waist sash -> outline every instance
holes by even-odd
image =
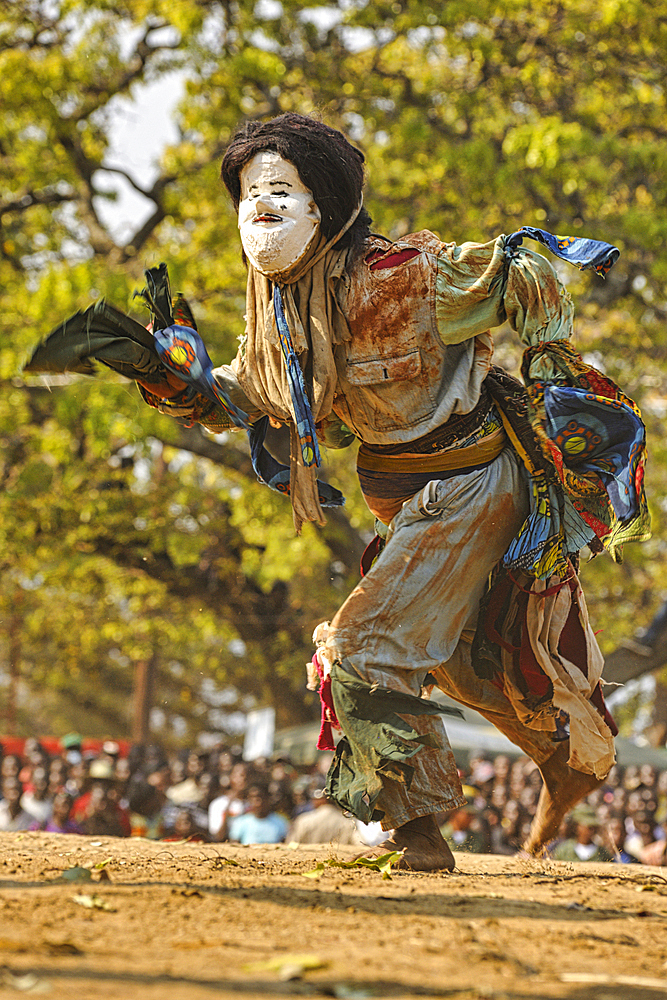
[[[507,439],[504,429],[499,428],[487,436],[466,447],[452,449],[434,454],[423,454],[403,452],[397,455],[386,455],[373,451],[367,444],[362,444],[358,451],[357,464],[358,468],[369,471],[392,473],[420,473],[452,471],[491,462],[500,455],[507,443]]]

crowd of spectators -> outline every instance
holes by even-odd
[[[649,764],[614,767],[603,784],[565,816],[556,838],[549,846],[549,855],[557,861],[604,861],[658,865],[667,864],[667,770],[659,771]],[[474,755],[462,776],[466,805],[443,818],[440,829],[454,850],[510,855],[516,854],[527,837],[536,810],[542,783],[540,772],[533,762],[524,757],[511,759],[503,754],[492,758]]]
[[[21,754],[3,753],[0,763],[0,831],[32,830],[101,836],[135,836],[170,841],[182,840],[252,844],[285,842],[377,845],[385,836],[376,824],[362,825],[327,800],[323,786],[331,755],[324,753],[312,767],[294,766],[285,755],[249,762],[222,745],[206,752],[191,750],[169,755],[158,746],[132,746],[124,757],[117,742],[105,741],[97,753],[85,752],[78,734],[67,734],[57,754],[49,754],[36,738],[26,740]],[[605,783],[567,816],[549,852],[553,858],[566,861],[612,861],[658,865],[667,864],[667,773],[648,764],[613,768]],[[473,754],[461,774],[466,804],[439,819],[442,832],[454,850],[510,855],[519,852],[536,810],[541,784],[539,769],[527,758]]]

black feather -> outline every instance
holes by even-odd
[[[172,301],[167,265],[163,262],[157,267],[151,268],[145,271],[146,286],[139,292],[134,295],[143,299],[150,309],[154,329],[165,329],[173,324]]]
[[[90,359],[95,359],[129,379],[141,378],[150,380],[150,375],[165,374],[151,333],[143,326],[102,299],[86,310],[78,312],[56,327],[36,349],[24,370],[30,372],[73,372],[92,375],[96,371]]]

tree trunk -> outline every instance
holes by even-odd
[[[135,744],[143,745],[148,744],[150,716],[150,711],[152,704],[152,693],[155,668],[155,656],[138,661],[135,666],[134,691],[134,714],[132,732],[132,739]]]

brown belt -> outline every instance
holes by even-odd
[[[507,437],[503,428],[499,428],[489,435],[466,447],[433,454],[413,454],[405,452],[398,455],[384,455],[368,450],[366,445],[362,444],[358,451],[357,467],[369,471],[403,473],[436,472],[462,469],[492,461],[498,457],[507,444]]]

